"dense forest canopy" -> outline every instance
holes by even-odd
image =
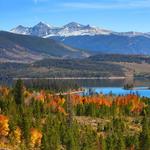
[[[78,94],[73,94],[73,92],[78,93],[81,89],[76,88],[76,90],[66,90],[65,94],[63,93],[55,93],[54,91],[42,89],[26,88],[21,80],[18,80],[14,87],[10,88],[3,86],[0,87],[0,148],[6,148],[16,150],[20,149],[43,150],[150,150],[150,99],[131,94],[123,96],[96,94],[82,96]]]

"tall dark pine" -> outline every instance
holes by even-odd
[[[18,81],[17,79],[17,81],[14,88],[14,99],[16,103],[16,104],[20,105],[18,104],[22,104],[23,100],[23,81],[19,79]]]
[[[67,94],[67,106],[68,120],[68,126],[71,127],[73,119],[73,110],[71,109],[73,109],[71,97],[70,93],[70,91],[68,96]]]
[[[149,125],[149,121],[146,115],[143,119],[142,124],[142,131],[140,135],[140,146],[141,150],[150,150],[150,132]]]

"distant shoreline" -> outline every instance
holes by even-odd
[[[90,79],[94,80],[98,79],[103,80],[103,79],[116,80],[122,80],[130,77],[63,77],[65,78],[61,77],[63,78],[55,77],[57,78],[13,78],[13,80],[19,80],[17,79],[28,80],[34,80],[39,79],[54,80],[72,80],[76,79],[83,80],[83,79],[88,80],[92,80]]]

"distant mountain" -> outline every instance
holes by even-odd
[[[145,36],[140,35],[136,36],[127,36],[121,35],[112,34],[108,35],[103,35],[87,36],[89,35],[81,36],[77,36],[63,37],[57,36],[52,38],[58,41],[62,41],[64,44],[77,48],[83,49],[90,52],[100,53],[104,53],[109,54],[107,53],[114,54],[135,54],[146,55],[150,55],[150,38]]]
[[[27,27],[19,26],[11,30],[11,32],[12,32],[20,34],[24,34],[38,36],[45,38],[49,38],[54,39],[67,45],[75,48],[82,49],[89,52],[104,53],[108,53],[129,54],[135,54],[150,55],[150,33],[134,32],[116,32],[95,27],[91,27],[90,25],[84,25],[74,22],[68,23],[68,24],[61,27],[54,27],[41,22],[39,23],[33,27]]]
[[[64,43],[57,42],[51,39],[46,39],[38,37],[26,35],[20,35],[7,32],[0,31],[0,62],[22,62],[27,63],[31,62],[45,58],[80,58],[88,56],[88,53],[72,48],[63,44]]]
[[[17,27],[11,30],[12,33],[22,34],[27,35],[32,35],[42,37],[48,35],[46,34],[50,34],[52,29],[53,29],[52,26],[49,25],[42,22],[39,22],[38,24],[32,27],[25,27],[21,25],[20,25]]]
[[[13,33],[21,34],[25,35],[29,35],[30,33],[29,29],[31,29],[29,27],[25,27],[21,25],[18,26],[10,31]]]
[[[92,35],[103,34],[107,34],[111,33],[111,31],[102,29],[96,27],[92,27],[89,25],[82,25],[78,23],[74,22],[68,23],[69,24],[62,26],[64,27],[56,27],[46,24],[42,22],[41,22],[36,25],[32,27],[25,27],[21,25],[11,30],[11,32],[20,34],[24,34],[37,36],[44,37],[60,36],[64,36],[66,37],[70,36],[85,35]]]

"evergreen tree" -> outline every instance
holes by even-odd
[[[30,137],[31,121],[30,118],[27,114],[24,114],[22,117],[22,124],[20,125],[22,129],[23,133],[23,137],[25,140],[26,145],[28,146],[29,145]]]
[[[73,118],[73,106],[71,98],[71,97],[70,93],[68,96],[67,94],[67,107],[68,119],[67,117],[68,123],[68,127],[71,127],[72,126]]]
[[[76,145],[75,138],[71,129],[69,129],[67,133],[68,134],[67,138],[66,149],[69,150],[76,150]]]
[[[23,103],[23,81],[19,79],[18,81],[17,79],[17,81],[14,88],[14,99],[16,103],[17,105],[18,103],[18,105]]]
[[[60,142],[59,123],[56,117],[54,120],[54,118],[48,117],[43,130],[44,136],[42,140],[42,149],[45,150],[58,150],[61,144]]]
[[[106,140],[107,146],[107,150],[114,150],[114,145],[115,147],[114,143],[114,140],[112,135],[109,135]]]
[[[120,132],[118,135],[118,140],[116,150],[126,150],[125,142],[124,138]]]
[[[134,149],[139,150],[139,136],[137,135],[131,136],[127,135],[129,136],[126,136],[126,146],[129,148],[134,147]]]
[[[50,150],[50,146],[49,142],[47,138],[47,134],[45,133],[44,133],[42,138],[41,149],[42,150]]]
[[[140,135],[140,146],[141,150],[150,150],[150,132],[149,125],[149,121],[147,117],[148,116],[144,116],[142,123],[142,131]]]

